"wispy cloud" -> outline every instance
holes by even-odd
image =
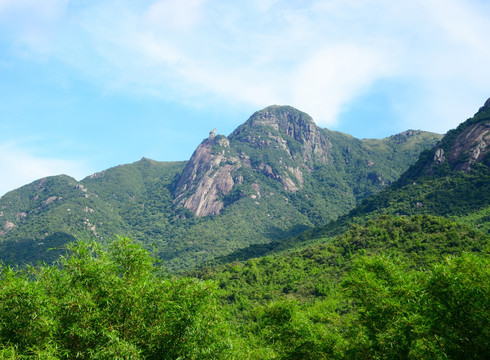
[[[291,104],[310,113],[318,123],[327,126],[337,123],[341,112],[354,104],[357,97],[369,91],[380,80],[394,81],[400,88],[400,94],[391,96],[398,103],[399,119],[414,127],[427,128],[427,118],[433,119],[430,130],[442,131],[455,125],[482,102],[490,80],[490,39],[490,9],[487,2],[475,0],[374,0],[262,1],[238,2],[203,0],[167,0],[134,2],[119,0],[72,2],[65,0],[48,0],[40,7],[39,2],[26,0],[0,0],[0,17],[17,12],[30,21],[38,10],[44,11],[41,20],[35,20],[32,30],[18,30],[16,34],[36,52],[40,49],[84,74],[106,91],[137,92],[184,103],[227,102],[245,103],[257,107],[275,103]],[[15,19],[8,26],[16,29]]]
[[[202,12],[203,0],[189,0],[185,1],[173,0],[160,0],[150,5],[146,12],[144,19],[154,28],[159,29],[170,28],[179,31],[191,31],[201,18]]]

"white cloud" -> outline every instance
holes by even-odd
[[[43,177],[59,174],[65,174],[79,179],[88,174],[84,164],[80,162],[76,162],[53,158],[41,157],[34,155],[35,151],[29,152],[24,146],[13,143],[4,143],[0,145],[0,169],[2,169],[2,175],[0,178],[0,196],[10,191],[32,182]]]
[[[243,103],[258,107],[274,103],[291,104],[310,113],[322,125],[334,125],[339,113],[353,105],[357,97],[369,91],[378,81],[387,79],[399,84],[400,92],[389,97],[398,102],[399,116],[410,127],[424,127],[423,116],[433,118],[433,130],[443,131],[464,119],[468,110],[481,102],[490,80],[490,40],[490,7],[484,2],[473,0],[365,0],[268,1],[238,2],[195,0],[184,1],[168,0],[137,2],[108,0],[82,3],[76,11],[67,6],[69,0],[49,0],[45,2],[27,1],[0,0],[0,15],[15,6],[30,10],[25,19],[31,19],[37,10],[45,12],[30,30],[21,30],[25,43],[51,49],[56,57],[76,69],[108,91],[138,92],[188,104],[212,101],[218,103]],[[449,103],[461,111],[452,112],[446,107]],[[58,21],[63,24],[63,28],[48,23]],[[410,88],[410,98],[404,98]]]
[[[300,64],[291,81],[291,96],[290,103],[299,104],[314,117],[317,123],[328,125],[335,124],[339,113],[345,104],[368,89],[373,82],[381,78],[389,76],[393,70],[388,56],[372,49],[351,45],[340,45],[338,46],[331,46],[315,54],[304,62]]]

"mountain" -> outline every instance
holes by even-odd
[[[490,99],[481,110],[430,148],[389,187],[383,187],[388,180],[387,166],[397,167],[413,156],[409,150],[420,145],[425,133],[410,131],[382,140],[356,140],[347,135],[316,128],[307,115],[291,108],[271,107],[257,113],[227,138],[211,132],[187,163],[161,163],[146,159],[97,173],[79,182],[65,175],[46,178],[7,194],[0,202],[4,221],[2,252],[19,251],[22,261],[35,259],[35,248],[46,242],[59,245],[72,238],[71,229],[91,234],[102,242],[111,227],[125,229],[152,242],[164,265],[173,270],[181,270],[224,254],[223,264],[210,264],[187,271],[185,276],[169,276],[144,249],[127,238],[118,238],[106,248],[95,242],[81,242],[70,245],[70,252],[53,265],[26,269],[1,266],[0,321],[0,358],[83,356],[93,358],[160,358],[164,353],[174,357],[230,359],[490,359],[490,243],[489,178],[488,145],[490,118]],[[286,215],[297,224],[341,210],[321,208],[325,204],[336,205],[329,199],[321,199],[325,186],[333,198],[339,189],[360,205],[325,226],[316,227],[290,239],[280,239],[292,223],[282,224]],[[41,243],[9,236],[36,230],[40,234],[55,223],[62,232],[46,233]],[[254,243],[251,236],[268,236],[268,243]],[[275,239],[265,226],[276,226]],[[229,253],[235,244],[240,247],[239,252]],[[301,195],[310,202],[297,202]],[[357,188],[350,183],[357,177]]]
[[[490,98],[475,115],[447,134],[432,148],[422,152],[418,160],[391,186],[364,200],[355,209],[326,225],[309,230],[294,238],[263,244],[256,244],[226,256],[210,266],[205,266],[191,273],[199,278],[216,282],[221,290],[221,305],[230,315],[230,324],[250,342],[254,353],[261,353],[260,358],[307,359],[359,359],[488,358],[490,354],[489,330],[490,230],[490,177],[488,153],[490,134]]]
[[[354,224],[363,224],[369,219],[374,219],[384,215],[406,216],[419,215],[438,215],[468,225],[490,235],[490,159],[488,155],[490,147],[490,98],[473,117],[460,124],[456,129],[451,130],[434,146],[422,152],[418,160],[389,187],[372,196],[365,198],[352,210],[327,224],[310,229],[299,235],[286,240],[274,241],[267,244],[256,244],[238,250],[219,259],[218,262],[228,262],[262,256],[313,243],[325,241],[325,239],[345,232]]]
[[[129,234],[134,232],[135,225],[130,222],[132,209],[136,207],[133,200],[137,197],[149,201],[159,201],[166,193],[159,188],[171,182],[176,173],[182,170],[183,162],[165,163],[144,159],[134,164],[119,166],[94,174],[80,181],[65,175],[54,176],[41,179],[4,195],[0,200],[0,252],[2,261],[15,263],[43,261],[50,261],[56,259],[62,251],[62,246],[75,238],[86,239],[94,238],[103,242],[113,238],[115,234]],[[159,198],[154,200],[147,193],[154,194]]]
[[[352,213],[357,215],[364,214],[386,212],[404,215],[428,213],[438,215],[458,217],[465,216],[476,212],[487,213],[490,202],[490,159],[488,155],[490,147],[490,98],[485,103],[473,117],[460,124],[457,128],[449,131],[437,145],[423,152],[416,163],[411,166],[391,188],[381,193],[376,197],[365,201]],[[481,224],[489,221],[487,216]]]
[[[183,172],[174,191],[174,197],[179,205],[189,209],[197,216],[218,215],[224,207],[248,196],[256,199],[262,197],[261,184],[267,184],[272,190],[290,195],[298,202],[311,203],[304,195],[316,197],[314,193],[322,193],[323,207],[333,213],[328,215],[322,214],[319,220],[331,219],[353,206],[361,199],[388,185],[397,179],[402,169],[412,162],[418,151],[440,138],[435,134],[412,130],[381,140],[358,140],[348,135],[319,128],[308,115],[288,106],[271,106],[256,113],[244,124],[239,127],[228,137],[211,134],[209,138],[204,140],[194,153]]]
[[[166,267],[173,271],[181,270],[254,244],[266,244],[273,240],[283,239],[335,219],[351,210],[365,198],[378,192],[394,182],[417,158],[420,153],[440,140],[441,135],[415,130],[411,130],[383,139],[358,139],[346,134],[319,128],[307,114],[288,106],[270,106],[254,114],[228,137],[212,132],[197,148],[188,162],[159,162],[147,159],[99,172],[79,181],[64,175],[42,179],[6,194],[0,201],[0,252],[2,260],[17,262],[49,260],[58,253],[52,247],[57,248],[74,238],[94,238],[104,243],[116,234],[132,237],[153,248]]]

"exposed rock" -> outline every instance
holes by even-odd
[[[299,168],[286,167],[286,168],[296,179],[299,185],[302,186],[303,184],[303,174]]]
[[[98,172],[90,176],[90,179],[94,179],[103,178],[105,174],[105,173],[103,170],[102,172]],[[143,157],[142,160],[144,159]]]
[[[474,163],[478,161],[482,161],[488,153],[490,148],[490,121],[482,122],[469,127],[459,134],[454,142],[450,152],[449,159],[450,163],[456,163],[455,169],[457,170],[469,172],[472,168]]]
[[[43,202],[43,205],[47,205],[55,201],[57,198],[56,196],[52,196],[50,197]]]
[[[185,167],[174,192],[175,201],[180,205],[185,207],[192,211],[197,216],[205,216],[211,214],[219,214],[224,205],[219,196],[228,194],[231,190],[234,184],[233,176],[232,172],[240,167],[241,165],[238,159],[233,157],[227,157],[225,149],[229,147],[229,140],[222,136],[205,139],[198,147]],[[221,147],[221,149],[212,149],[216,146]]]
[[[215,135],[215,130],[211,131],[208,138],[203,141],[196,150],[187,164],[175,187],[174,198],[176,203],[191,210],[196,216],[205,216],[211,214],[219,214],[224,205],[222,198],[228,194],[234,186],[241,185],[244,181],[243,177],[238,170],[242,167],[247,167],[281,183],[284,190],[294,193],[303,187],[303,171],[311,172],[316,164],[322,163],[326,164],[329,160],[329,151],[332,146],[325,133],[317,127],[310,116],[288,106],[271,106],[263,110],[255,113],[247,122],[236,129],[228,138],[221,135]],[[259,162],[257,158],[252,161],[247,149],[271,149],[278,152],[277,158],[272,163],[264,162]],[[256,197],[261,198],[260,191],[256,189]],[[241,149],[235,154],[237,148]]]
[[[93,234],[97,237],[98,237],[98,235],[96,231],[96,226],[91,224],[89,219],[85,219],[84,222],[84,223]]]
[[[267,176],[273,178],[277,178],[277,177],[274,173],[271,166],[267,164],[261,164],[259,167],[260,170]]]
[[[407,141],[410,138],[417,135],[419,135],[423,132],[420,130],[416,130],[410,129],[395,135],[393,135],[390,137],[398,143],[403,143]]]
[[[441,148],[440,148],[436,150],[434,157],[434,162],[438,164],[439,164],[445,161],[444,150]]]
[[[12,229],[16,226],[15,224],[9,221],[7,221],[5,222],[3,227],[5,231],[8,231]]]
[[[36,187],[42,191],[43,190],[45,190],[42,187],[47,180],[46,176],[45,178],[40,179],[36,185]]]
[[[257,195],[260,199],[261,196],[261,192],[260,191],[261,189],[259,184],[255,183],[254,183],[251,185],[254,190],[256,191]]]
[[[235,177],[234,181],[236,185],[242,185],[244,181],[244,177],[241,175],[239,175]]]
[[[303,174],[299,168],[286,167],[287,170],[293,175],[296,180],[296,183],[286,174],[281,175],[280,177],[286,191],[292,192],[296,192],[297,191],[302,187],[303,183]]]
[[[328,163],[329,150],[332,146],[326,135],[321,130],[313,121],[310,116],[289,106],[281,106],[273,105],[253,114],[247,122],[235,130],[230,136],[230,140],[241,139],[239,140],[254,144],[261,148],[265,146],[280,148],[287,151],[291,157],[297,160],[302,159],[305,164],[313,159],[324,163]],[[287,145],[287,141],[285,137],[293,139],[301,144],[300,153],[294,153]],[[266,139],[246,134],[253,129],[257,129],[261,128],[263,133],[268,134]]]
[[[209,137],[202,141],[185,167],[180,177],[176,180],[173,192],[175,204],[187,208],[197,216],[216,215],[220,213],[225,205],[224,199],[227,206],[245,196],[257,199],[265,198],[257,188],[252,195],[240,189],[228,196],[232,190],[248,181],[260,183],[265,180],[263,176],[268,177],[267,184],[279,191],[296,192],[303,189],[305,180],[309,181],[314,175],[309,174],[326,165],[333,165],[334,157],[331,153],[332,145],[329,137],[337,136],[330,132],[319,128],[308,115],[289,106],[281,106],[273,105],[255,113],[228,137],[216,135],[214,130],[209,133]],[[421,134],[419,130],[410,130],[397,135],[400,142]],[[384,180],[375,174],[371,180],[374,183],[384,184]],[[346,146],[343,152],[349,154],[357,151]],[[365,160],[368,166],[374,166],[374,162],[366,156]],[[346,157],[346,163],[350,163]]]
[[[455,129],[449,131],[437,145],[434,149],[434,155],[423,163],[417,164],[417,167],[403,175],[400,181],[403,183],[411,182],[418,177],[426,175],[433,176],[440,174],[445,174],[449,171],[463,171],[468,173],[472,171],[476,163],[490,167],[490,158],[489,154],[490,148],[490,99],[489,99],[474,117],[467,120]],[[442,163],[449,166],[446,167],[439,167]]]
[[[291,192],[295,192],[299,190],[299,186],[298,188],[295,183],[288,177],[286,176],[281,177],[281,179],[284,186],[284,190]]]

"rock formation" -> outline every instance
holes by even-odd
[[[223,202],[218,198],[229,193],[234,184],[232,172],[241,166],[240,162],[237,158],[228,156],[230,145],[228,140],[225,136],[210,137],[201,143],[195,151],[184,170],[177,184],[175,194],[175,200],[178,204],[187,208],[194,212],[196,216],[205,216],[211,214],[218,215],[223,206]]]
[[[329,161],[328,156],[331,145],[327,137],[308,115],[288,106],[271,106],[252,115],[246,123],[236,129],[228,138],[222,135],[215,135],[214,129],[210,134],[197,148],[184,170],[175,188],[174,197],[177,204],[190,210],[197,216],[218,215],[224,206],[222,198],[229,193],[242,176],[238,171],[243,165],[280,183],[285,191],[296,192],[303,186],[303,171],[312,171],[316,162],[325,164]],[[259,159],[253,154],[258,148],[263,152],[272,151],[273,156]]]

